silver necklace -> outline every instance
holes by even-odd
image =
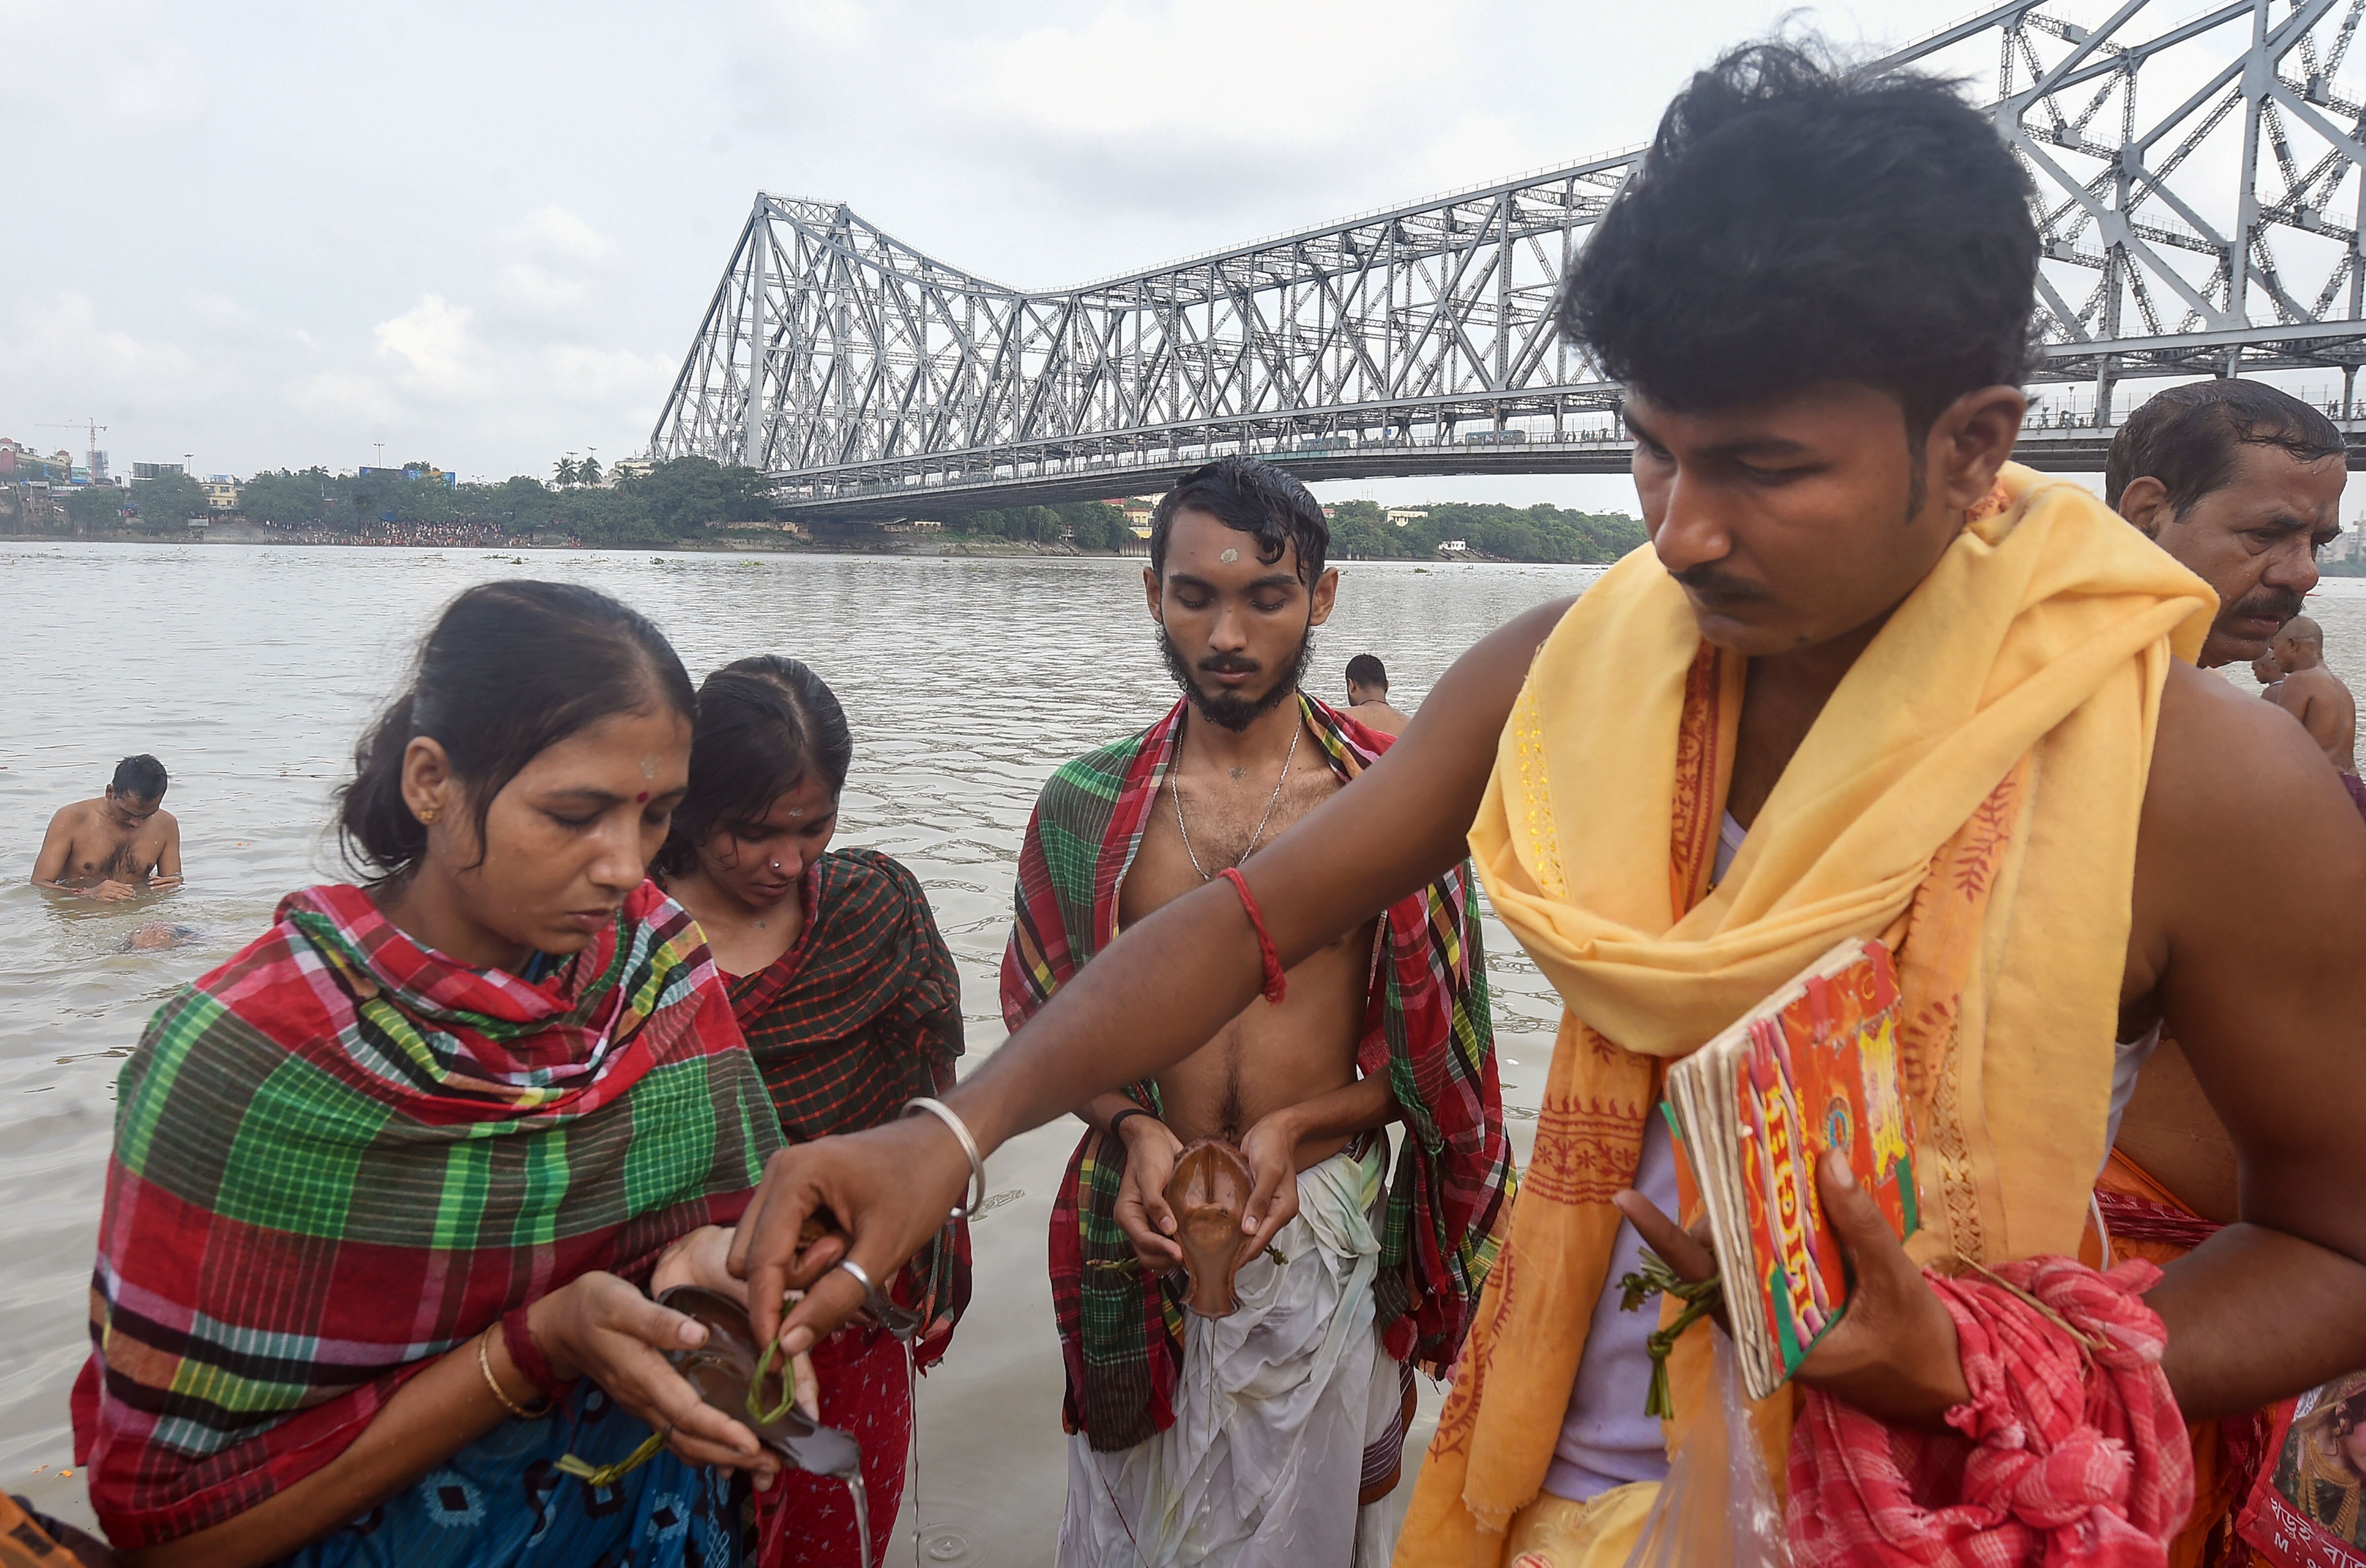
[[[1235,862],[1235,866],[1243,863],[1256,848],[1287,781],[1297,746],[1304,727],[1302,723],[1294,730],[1284,765],[1268,806],[1248,843]],[[1212,878],[1200,862],[1191,844],[1182,806],[1179,785],[1170,780],[1170,789],[1174,801],[1179,833],[1190,863],[1205,883]]]

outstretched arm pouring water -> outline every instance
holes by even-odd
[[[1406,735],[1366,774],[1257,855],[1244,872],[1286,968],[1459,863],[1503,730],[1535,650],[1569,606],[1566,599],[1537,607],[1478,643],[1441,680]],[[1197,1049],[1260,993],[1264,974],[1251,921],[1229,885],[1213,884],[1163,908],[1112,944],[947,1099],[987,1155],[1009,1138],[1082,1105],[1096,1094],[1155,1073]],[[828,1258],[799,1258],[794,1240],[808,1215],[827,1210],[851,1236],[853,1261],[878,1280],[936,1235],[970,1178],[965,1156],[936,1119],[918,1117],[858,1134],[797,1145],[775,1156],[735,1244],[733,1267],[748,1280],[756,1331],[775,1332],[783,1291],[811,1286],[785,1324],[785,1347],[800,1350],[862,1306],[862,1289]]]

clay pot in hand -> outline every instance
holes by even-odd
[[[1189,1282],[1188,1306],[1201,1316],[1222,1318],[1237,1310],[1239,1303],[1234,1282],[1248,1241],[1241,1224],[1255,1184],[1253,1171],[1237,1147],[1221,1139],[1202,1138],[1188,1145],[1178,1156],[1164,1195],[1177,1222],[1176,1239],[1183,1253]]]
[[[666,1356],[705,1403],[749,1427],[755,1436],[794,1468],[840,1478],[857,1473],[859,1452],[855,1439],[839,1429],[817,1424],[793,1405],[776,1420],[760,1423],[749,1412],[749,1390],[754,1380],[761,1348],[741,1307],[729,1298],[699,1286],[681,1284],[659,1295],[659,1303],[698,1321],[707,1328],[707,1340],[696,1348],[670,1350]],[[788,1371],[785,1358],[776,1356],[763,1397],[767,1405],[782,1397]]]

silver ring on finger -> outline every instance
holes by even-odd
[[[884,1293],[864,1269],[849,1257],[839,1260],[835,1267],[849,1273],[865,1292],[865,1307],[875,1322],[899,1342],[909,1344],[924,1325],[918,1313],[898,1305]]]

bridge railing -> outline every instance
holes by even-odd
[[[1499,472],[1583,453],[1573,422],[1605,416],[1617,392],[1550,319],[1560,279],[1638,160],[1632,150],[1426,198],[1061,290],[1030,292],[979,278],[881,231],[841,204],[760,196],[651,438],[659,456],[695,453],[773,472],[785,499],[973,484],[972,476],[1064,462],[1123,472],[1172,467],[1188,451],[1289,451],[1293,439],[1332,442],[1303,459],[1348,473],[1380,437],[1436,464],[1452,451]],[[1893,54],[1887,62],[1978,76],[2000,134],[2031,175],[2040,243],[2041,384],[2088,387],[2086,421],[2046,405],[2031,432],[2099,430],[2094,407],[2121,412],[2139,378],[2267,373],[2341,384],[2312,400],[2354,411],[2356,368],[2366,354],[2366,92],[2344,74],[2366,0],[2007,0]]]

